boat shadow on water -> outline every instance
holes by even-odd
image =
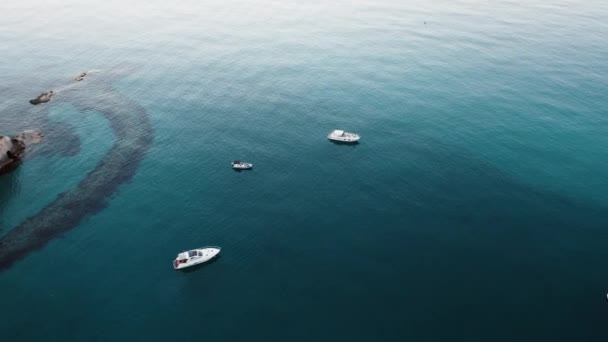
[[[221,257],[219,254],[212,259],[206,262],[178,270],[176,271],[179,271],[183,273],[190,273],[198,271],[198,270],[211,265],[217,262]]]
[[[349,142],[338,141],[330,140],[330,142],[336,145],[342,145],[346,146],[355,147],[359,146],[359,141]]]
[[[245,171],[245,172],[249,171],[253,171],[253,168],[247,169],[237,169],[233,168],[232,170],[236,172],[240,172],[238,173]]]

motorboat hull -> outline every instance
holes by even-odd
[[[350,144],[358,143],[360,137],[355,138],[343,139],[328,137],[329,140],[333,142],[342,143],[352,143]]]
[[[341,143],[356,143],[360,140],[360,136],[358,134],[346,132],[342,130],[334,130],[327,136],[330,141]]]

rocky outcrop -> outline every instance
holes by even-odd
[[[30,100],[29,102],[34,105],[38,105],[37,104],[49,102],[51,98],[54,94],[52,90],[51,91],[43,93],[34,99]]]
[[[5,136],[0,136],[0,173],[4,173],[13,169],[21,159],[25,150],[26,146],[40,142],[43,136],[40,132],[33,130],[27,130],[13,137]]]
[[[0,173],[2,173],[10,170],[12,166],[16,165],[20,159],[25,149],[25,143],[21,140],[14,137],[0,136]]]

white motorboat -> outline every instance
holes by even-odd
[[[358,134],[346,132],[342,130],[334,130],[328,135],[328,139],[333,141],[351,143],[356,143],[361,138]]]
[[[252,169],[253,168],[253,164],[245,162],[239,161],[240,160],[236,160],[231,163],[233,169],[242,170]]]
[[[195,249],[179,253],[176,258],[173,262],[173,267],[177,270],[208,262],[219,254],[221,249],[220,247],[208,246],[210,247],[204,247],[199,249]]]

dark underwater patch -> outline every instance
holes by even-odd
[[[146,111],[132,100],[118,93],[113,88],[105,87],[102,98],[97,97],[93,103],[85,97],[73,92],[57,95],[62,97],[62,101],[69,101],[80,110],[94,110],[100,112],[109,121],[116,139],[110,150],[86,176],[73,188],[59,195],[42,210],[12,229],[0,238],[0,269],[7,269],[17,261],[24,258],[33,251],[43,248],[49,241],[78,226],[84,219],[104,209],[112,196],[122,184],[131,180],[136,173],[141,161],[153,142],[153,131]]]

